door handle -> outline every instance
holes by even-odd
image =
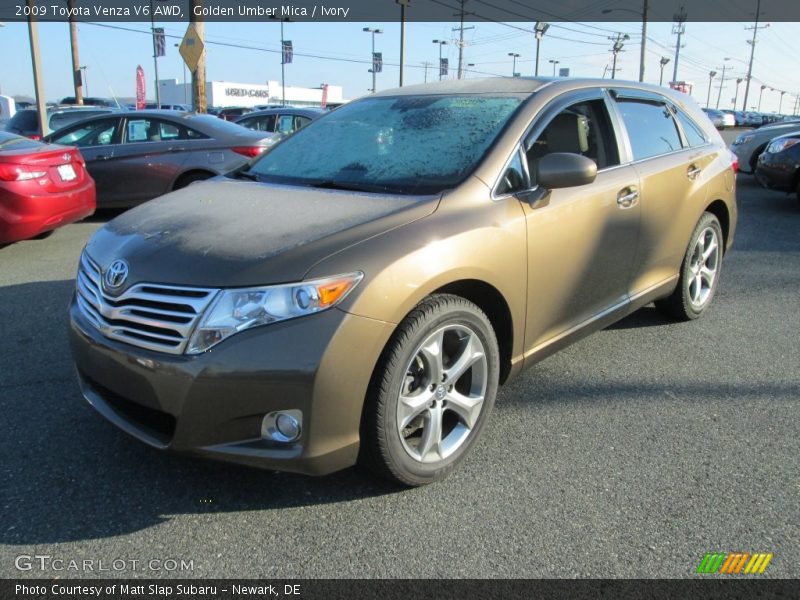
[[[702,169],[693,164],[687,169],[687,175],[689,179],[693,180],[697,178],[702,171]]]
[[[620,191],[617,197],[618,206],[623,209],[631,208],[637,204],[639,199],[639,193],[637,189],[631,186]]]

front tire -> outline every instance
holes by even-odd
[[[719,279],[723,253],[723,237],[721,227],[717,217],[706,211],[699,221],[692,235],[681,266],[680,277],[675,291],[668,297],[655,303],[657,308],[667,315],[678,320],[693,320],[699,318],[708,308],[716,291]]]
[[[457,466],[478,438],[495,401],[499,377],[499,348],[494,331],[486,315],[474,304],[458,296],[437,294],[425,299],[401,322],[382,355],[370,386],[362,427],[360,462],[383,477],[408,486],[420,486],[443,479]]]

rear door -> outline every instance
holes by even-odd
[[[115,202],[126,205],[137,204],[164,194],[171,190],[175,180],[182,171],[187,156],[186,151],[187,135],[184,127],[166,120],[153,117],[135,116],[126,118],[121,143],[116,150],[113,162],[117,176],[114,194]]]
[[[631,297],[639,296],[677,277],[685,249],[696,223],[694,215],[705,200],[707,189],[706,169],[714,159],[713,149],[701,127],[659,95],[627,91],[616,93],[614,103],[625,126],[627,146],[641,181],[641,231],[630,283]],[[679,120],[683,121],[683,129],[679,125]]]

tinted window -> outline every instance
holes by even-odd
[[[50,129],[55,131],[66,126],[84,119],[106,113],[109,111],[83,110],[77,110],[75,111],[70,111],[55,113],[50,117]]]
[[[554,117],[547,125],[544,130],[529,146],[526,154],[529,164],[547,154],[555,152],[565,152],[583,155],[593,160],[597,165],[601,169],[619,164],[618,146],[604,101],[599,99],[580,102],[570,106]]]
[[[16,113],[8,122],[8,127],[18,130],[33,130],[38,129],[38,124],[37,120],[38,116],[38,112],[34,110],[24,110]]]
[[[276,115],[268,115],[264,116],[248,118],[236,123],[253,130],[273,133],[275,128]]]
[[[640,160],[680,150],[682,146],[677,126],[670,112],[664,103],[654,101],[619,99],[618,103],[629,137],[632,149],[634,160]]]
[[[250,167],[250,171],[266,180],[299,185],[350,185],[360,189],[395,191],[399,193],[436,193],[455,186],[471,173],[521,102],[524,96],[457,95],[447,96],[424,95],[414,96],[368,98],[348,104],[303,128],[275,147]],[[331,152],[331,140],[335,140],[335,152]]]
[[[674,109],[677,118],[680,123],[688,142],[689,146],[693,147],[703,145],[708,141],[704,132],[691,118],[682,111],[678,109]]]
[[[114,141],[118,122],[117,118],[94,121],[73,127],[67,131],[61,132],[57,132],[50,141],[57,144],[71,145],[81,147],[104,145],[109,145]]]
[[[125,141],[128,143],[135,143],[169,141],[188,139],[197,139],[207,137],[197,132],[189,129],[181,125],[159,119],[145,118],[140,119],[131,119],[127,120]]]

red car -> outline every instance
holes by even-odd
[[[81,154],[77,148],[43,143],[5,132],[0,132],[0,245],[34,237],[66,224],[75,222],[93,214],[96,206],[95,183],[87,171]]]

